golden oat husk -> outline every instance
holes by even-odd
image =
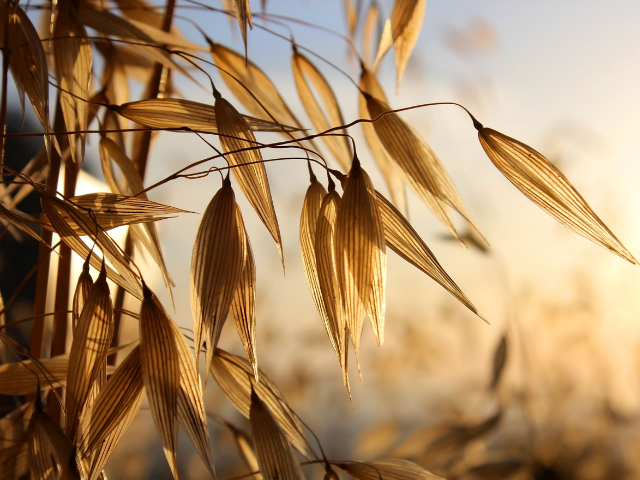
[[[241,237],[237,223],[236,202],[229,176],[227,175],[220,190],[216,193],[203,214],[195,239],[192,253],[190,282],[191,304],[194,332],[194,341],[197,361],[202,346],[206,343],[206,351],[207,365],[211,362],[222,328],[225,322],[241,276],[246,258],[245,238]]]
[[[492,129],[483,127],[475,120],[481,145],[493,163],[504,176],[532,201],[560,222],[572,230],[633,264],[639,263],[595,213],[566,177],[541,154],[525,144]]]
[[[365,311],[370,319],[378,344],[382,345],[384,340],[385,285],[386,281],[386,254],[384,230],[374,188],[367,174],[361,167],[358,158],[354,157],[353,165],[344,183],[344,193],[337,214],[335,236],[335,253],[338,266],[338,275],[346,324],[350,332],[357,358],[364,319],[360,311]]]
[[[147,127],[161,129],[179,129],[188,128],[195,131],[210,133],[219,133],[215,110],[212,106],[205,104],[177,98],[159,98],[138,101],[111,107],[121,116]],[[248,116],[242,116],[252,131],[269,131],[276,132],[297,130],[297,128],[278,124],[271,121],[259,119]]]
[[[464,217],[476,230],[480,231],[470,215],[450,177],[434,153],[423,139],[395,113],[388,113],[391,109],[381,100],[371,95],[364,93],[370,117],[374,119],[385,113],[373,124],[378,137],[388,153],[394,160],[403,172],[405,177],[414,191],[433,212],[447,227],[454,236],[458,238],[448,207],[450,206]]]
[[[387,151],[377,135],[374,125],[368,122],[361,123],[366,141],[387,185],[393,201],[400,211],[407,212],[407,205],[404,182],[404,175],[402,170]],[[386,97],[382,89],[374,75],[363,65],[361,68],[360,89],[388,105]],[[364,95],[359,95],[359,118],[370,119],[367,103]]]
[[[212,362],[209,366],[212,374],[227,398],[241,414],[248,418],[250,413],[252,383],[254,388],[262,400],[266,404],[274,418],[287,437],[290,444],[307,458],[312,459],[317,458],[305,435],[302,427],[295,413],[288,404],[283,396],[271,379],[260,369],[258,382],[253,383],[251,380],[253,373],[252,367],[246,360],[218,348]]]
[[[386,459],[382,460],[361,462],[349,462],[338,465],[344,469],[354,478],[358,480],[445,480],[441,477],[436,475],[417,464],[408,460],[402,459]]]
[[[418,37],[422,26],[426,4],[426,0],[395,0],[390,18],[386,22],[380,42],[376,59],[372,70],[376,70],[380,61],[393,44],[395,48],[395,52],[397,77],[397,92],[399,90],[405,68]]]
[[[230,166],[247,165],[232,169],[235,178],[248,200],[275,241],[284,269],[284,260],[280,230],[274,206],[266,170],[260,150],[256,148],[257,143],[251,130],[243,116],[239,114],[235,108],[218,94],[214,105],[220,137],[220,143],[224,152],[229,152],[249,148],[251,149],[234,153],[227,153],[225,157]]]
[[[78,279],[74,293],[72,304],[73,327],[74,331],[77,326],[77,323],[87,299],[90,291],[94,283],[89,271],[89,257],[84,261],[82,271]]]
[[[304,480],[300,466],[293,453],[285,435],[272,416],[267,406],[261,400],[252,388],[249,418],[253,435],[255,450],[261,475],[266,480]]]
[[[294,49],[292,60],[292,66],[297,90],[304,108],[316,131],[320,132],[345,124],[336,98],[330,86],[321,73],[307,58]],[[332,132],[339,135],[323,135],[322,139],[326,146],[342,168],[346,171],[350,166],[350,161],[353,156],[348,138],[344,129]],[[309,81],[313,85],[320,99],[320,104],[309,87]]]
[[[380,193],[376,192],[378,204],[384,225],[386,244],[401,257],[429,276],[442,286],[451,294],[474,313],[484,320],[475,307],[442,267],[431,251],[405,217]]]
[[[236,328],[249,362],[252,366],[256,382],[259,378],[259,373],[257,357],[256,328],[256,270],[255,261],[248,235],[245,228],[243,218],[239,206],[236,205],[236,223],[240,237],[243,241],[245,246],[246,255],[242,271],[234,295],[231,305],[231,310]]]
[[[106,276],[106,268],[104,262],[98,278],[92,287],[82,310],[70,349],[66,399],[66,434],[72,439],[76,438],[78,428],[80,424],[82,411],[94,383],[105,366],[106,359],[114,329],[113,308]]]
[[[153,419],[162,443],[164,452],[173,475],[177,480],[178,474],[176,456],[178,429],[178,398],[180,390],[180,372],[179,353],[174,337],[171,322],[157,298],[147,287],[143,285],[144,297],[141,308],[139,321],[140,329],[140,357],[143,380]]]

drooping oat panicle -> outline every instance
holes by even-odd
[[[71,0],[60,0],[57,4],[57,11],[55,23],[53,29],[53,50],[55,61],[56,75],[60,88],[60,103],[64,117],[67,131],[86,130],[88,123],[88,112],[89,86],[91,77],[92,59],[91,43],[83,26],[77,16],[77,11]],[[69,134],[69,143],[73,162],[81,164],[84,158],[85,134]]]
[[[429,276],[442,286],[457,299],[474,313],[482,318],[475,307],[442,267],[431,251],[405,217],[380,193],[376,191],[378,204],[383,222],[385,233],[386,245],[404,259]]]
[[[115,370],[96,398],[92,406],[89,424],[83,431],[83,436],[78,443],[83,456],[86,457],[109,441],[112,435],[120,433],[120,438],[139,409],[143,398],[144,390],[140,356],[140,347],[136,346]],[[107,452],[107,458],[116,445],[111,445],[111,451]]]
[[[227,175],[220,190],[216,193],[203,214],[195,239],[192,253],[190,282],[191,304],[194,332],[194,341],[197,360],[201,348],[206,342],[206,354],[208,365],[213,355],[223,326],[228,314],[243,268],[246,256],[245,239],[241,237],[237,224],[236,201],[229,177]]]
[[[248,164],[242,167],[232,169],[235,178],[248,200],[275,241],[284,268],[281,236],[267,175],[260,150],[256,148],[234,153],[228,153],[225,157],[230,166]],[[214,107],[220,138],[220,144],[225,152],[229,152],[254,147],[258,145],[249,126],[241,114],[226,100],[217,94]]]
[[[344,469],[354,478],[358,480],[445,480],[441,477],[436,475],[417,464],[408,460],[402,459],[386,459],[382,460],[361,462],[349,462],[338,465]]]
[[[274,84],[262,70],[252,62],[233,50],[220,44],[210,42],[210,51],[215,62],[221,69],[220,74],[227,87],[249,112],[256,117],[267,120],[272,119],[265,111],[265,107],[277,123],[294,126],[301,129],[301,124],[290,110]]]
[[[393,201],[400,211],[406,212],[407,208],[405,192],[404,179],[403,171],[388,152],[380,140],[373,124],[366,122],[361,123],[367,143],[388,187]],[[382,89],[374,75],[363,65],[361,69],[360,89],[388,105],[386,97]],[[361,118],[370,119],[367,103],[364,95],[359,95],[359,115]]]
[[[326,316],[325,323],[325,328],[335,351],[342,369],[343,377],[343,382],[350,395],[350,387],[347,369],[348,365],[348,349],[349,329],[346,323],[343,313],[342,297],[340,289],[339,276],[339,266],[336,255],[336,239],[335,235],[337,215],[341,198],[334,188],[332,181],[329,186],[329,191],[323,198],[317,220],[315,238],[316,260],[318,280]]]
[[[112,108],[123,117],[150,128],[167,129],[175,129],[188,128],[192,130],[209,133],[219,133],[214,106],[176,98],[158,98],[132,102]],[[280,132],[284,130],[296,130],[297,128],[279,124],[266,120],[259,119],[248,116],[242,116],[252,131],[273,131]]]
[[[236,205],[236,222],[240,238],[243,239],[246,255],[242,271],[234,295],[231,305],[231,309],[236,329],[244,348],[248,360],[252,366],[255,377],[258,381],[259,375],[257,356],[256,329],[256,269],[255,262],[249,238],[245,228],[243,218],[239,206]]]
[[[249,418],[253,435],[256,455],[261,475],[266,480],[303,480],[304,476],[298,463],[284,434],[272,416],[267,406],[261,400],[252,388]]]
[[[106,266],[104,264],[95,283],[92,287],[80,315],[71,346],[69,357],[69,367],[66,398],[66,432],[70,439],[75,439],[85,403],[93,385],[97,380],[100,373],[106,366],[106,359],[114,328],[113,307],[107,282]]]
[[[452,219],[448,210],[447,205],[453,208],[465,218],[475,228],[479,231],[448,174],[434,153],[424,140],[406,123],[395,113],[387,113],[373,123],[377,135],[388,153],[403,171],[404,175],[414,191],[433,212],[447,227],[454,236],[458,237]],[[387,104],[372,95],[364,93],[370,117],[374,119],[391,110]]]
[[[78,279],[74,293],[72,305],[73,326],[74,332],[77,325],[77,323],[87,299],[90,291],[94,284],[93,280],[89,272],[89,263],[90,257],[89,256],[83,264],[82,271]]]
[[[251,30],[253,28],[251,12],[249,0],[233,0],[233,3],[240,29],[245,49],[245,57],[247,57],[247,24]]]
[[[483,127],[477,121],[473,123],[477,127],[481,145],[491,160],[504,176],[532,201],[571,230],[600,245],[633,264],[639,263],[595,213],[566,177],[547,159],[541,154],[527,145],[492,129]]]
[[[128,262],[114,243],[91,218],[82,211],[74,206],[55,197],[44,191],[38,191],[45,214],[53,229],[68,246],[84,259],[91,255],[90,264],[96,269],[101,269],[101,261],[80,238],[70,223],[81,230],[83,234],[95,241],[115,270],[107,266],[107,277],[124,288],[136,298],[142,298],[142,288]]]
[[[382,345],[384,340],[385,285],[386,281],[386,261],[384,229],[374,189],[368,175],[361,167],[358,158],[354,157],[353,164],[344,184],[344,193],[337,212],[335,235],[335,253],[338,266],[338,276],[343,305],[343,314],[352,339],[357,358],[359,351],[360,338],[364,321],[363,311],[369,315],[378,344]]]
[[[180,369],[179,354],[170,320],[157,298],[147,287],[143,285],[144,297],[141,308],[139,321],[140,327],[140,356],[143,380],[153,419],[160,437],[162,445],[174,478],[178,479],[176,456],[178,429],[178,398],[180,390]]]
[[[39,388],[49,388],[49,381],[54,388],[56,388],[66,384],[68,372],[68,355],[61,355],[50,358],[44,358],[37,360],[37,365],[31,360],[27,360],[0,365],[0,394],[13,396],[28,395],[36,393]]]
[[[405,68],[418,37],[422,26],[427,0],[395,0],[390,18],[386,22],[378,50],[376,60],[372,69],[375,71],[380,61],[393,44],[395,48],[395,52],[397,76],[397,91],[399,89]]]
[[[134,164],[127,156],[122,147],[112,140],[106,137],[101,139],[99,148],[102,171],[109,188],[115,193],[136,195],[140,200],[148,200],[146,193],[141,193],[144,189],[142,180]],[[173,302],[171,286],[176,286],[170,276],[164,260],[156,228],[154,222],[145,222],[141,226],[131,225],[131,231],[134,238],[145,247],[160,268],[170,296]],[[123,176],[128,191],[122,191],[115,179],[111,159],[117,164]],[[146,235],[142,232],[143,228]]]
[[[210,366],[211,372],[227,398],[241,414],[249,419],[250,413],[252,383],[251,378],[253,374],[252,367],[246,360],[218,348]],[[273,417],[285,434],[290,444],[307,458],[317,458],[305,435],[301,425],[296,415],[274,383],[261,369],[259,375],[259,381],[254,383],[253,387],[263,401],[267,406]]]
[[[9,65],[15,80],[17,89],[21,93],[20,98],[24,113],[24,93],[26,93],[43,128],[44,134],[44,141],[48,157],[50,159],[52,138],[55,142],[55,137],[50,136],[51,128],[49,120],[48,71],[46,55],[37,31],[24,11],[17,5],[10,16],[8,38],[9,42],[8,47],[11,51],[9,58]]]
[[[304,56],[294,49],[292,60],[292,66],[297,90],[304,108],[316,131],[320,132],[345,124],[343,117],[333,90],[317,68]],[[343,169],[348,170],[350,165],[350,161],[353,156],[347,135],[344,129],[333,132],[342,135],[322,136],[322,140]],[[320,104],[312,92],[308,82],[313,85],[320,99]]]

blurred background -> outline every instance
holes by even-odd
[[[364,383],[358,383],[354,360],[351,364],[353,410],[342,383],[339,366],[309,293],[302,269],[298,236],[299,218],[308,177],[305,161],[271,162],[267,168],[283,237],[286,279],[271,237],[245,200],[239,199],[256,258],[258,281],[258,356],[260,367],[276,382],[293,408],[316,433],[330,459],[409,458],[447,478],[582,479],[639,478],[640,418],[640,270],[566,229],[527,200],[493,166],[481,148],[467,115],[455,107],[438,105],[401,114],[424,137],[446,167],[490,246],[469,232],[467,249],[454,240],[412,193],[408,192],[410,220],[450,275],[491,324],[474,316],[428,277],[388,251],[386,343],[379,348],[367,323],[360,358]],[[393,52],[382,61],[379,78],[393,108],[443,100],[463,103],[483,124],[534,147],[561,169],[606,224],[636,256],[640,255],[640,229],[636,220],[640,207],[640,121],[639,2],[576,1],[505,2],[496,0],[428,0],[423,29],[397,95]],[[176,282],[174,312],[154,263],[148,260],[146,277],[180,326],[190,328],[189,283],[191,248],[201,213],[220,186],[219,175],[199,180],[177,180],[150,192],[150,199],[194,212],[157,224],[170,272]],[[106,469],[110,478],[171,478],[149,412],[143,409]],[[294,88],[288,43],[255,29],[249,33],[248,56],[269,75],[301,122],[310,125]],[[165,133],[156,137],[145,182],[149,185],[187,164],[210,155],[210,148],[194,136]],[[343,33],[347,32],[342,0],[309,1],[269,0],[266,11],[307,20]],[[359,65],[341,37],[290,23],[296,41],[331,60],[357,80]],[[212,444],[220,479],[247,473],[227,428],[211,420]],[[198,12],[179,2],[179,14],[196,19],[214,41],[243,50],[238,27],[220,14]],[[343,74],[312,58],[334,89],[347,122],[357,118],[357,90]],[[207,410],[248,431],[248,424],[226,400],[214,381],[206,386]],[[207,478],[205,468],[182,435],[179,456],[184,478]],[[358,126],[353,128],[359,155],[379,191],[387,192]],[[175,88],[188,99],[212,103],[211,95],[193,82],[176,77]],[[226,324],[219,346],[244,357],[233,324]],[[86,173],[101,181],[96,138],[88,145]],[[13,290],[5,281],[12,255],[2,244],[2,296]],[[7,322],[28,315],[28,297],[8,312]],[[190,40],[203,43],[194,27],[179,18],[175,21]],[[138,324],[129,320],[123,335],[137,336]],[[391,13],[391,0],[379,1],[384,19]],[[304,467],[309,478],[323,474],[321,467]],[[216,72],[210,69],[217,87],[231,100]],[[265,24],[287,36],[289,32],[274,20]],[[131,82],[132,97],[137,98],[142,86]],[[261,134],[257,140],[266,142],[279,137]],[[7,154],[29,148],[7,146]],[[462,219],[457,218],[460,232],[467,231]],[[361,0],[363,14],[370,2]]]

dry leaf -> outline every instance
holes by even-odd
[[[376,59],[373,68],[374,72],[382,58],[393,44],[395,48],[395,52],[397,76],[397,91],[399,89],[405,68],[418,37],[422,26],[426,4],[426,0],[395,0],[390,18],[386,22],[380,42]]]
[[[402,170],[389,154],[377,135],[374,125],[368,122],[363,122],[361,124],[367,143],[378,166],[384,178],[391,195],[393,201],[400,211],[407,212],[407,207],[404,183],[404,176]],[[360,89],[388,105],[386,97],[375,76],[362,65],[360,84]],[[367,103],[364,95],[359,95],[359,118],[370,119]]]
[[[210,366],[211,372],[227,398],[241,414],[248,418],[250,414],[252,384],[251,380],[253,373],[251,365],[245,360],[218,348]],[[259,381],[252,386],[266,405],[274,418],[287,437],[289,443],[307,458],[318,458],[309,444],[295,413],[288,404],[273,382],[261,369],[259,375]]]
[[[245,244],[244,248],[246,255],[242,271],[234,295],[231,305],[231,310],[236,328],[248,359],[253,369],[254,375],[257,382],[259,375],[257,356],[256,331],[256,271],[255,262],[249,238],[245,228],[243,218],[239,206],[236,205],[236,224],[238,228],[239,235]]]
[[[600,245],[633,264],[638,262],[593,211],[565,176],[540,153],[528,146],[514,139],[489,128],[484,128],[477,121],[473,123],[477,127],[481,145],[491,160],[501,173],[532,201],[571,230]]]
[[[400,459],[386,459],[382,460],[361,462],[350,462],[338,465],[349,473],[353,477],[358,480],[444,480],[443,478],[430,472],[419,465],[408,460]]]
[[[92,59],[91,43],[84,28],[77,17],[77,13],[71,0],[60,0],[57,4],[57,12],[56,19],[53,29],[53,37],[56,39],[53,44],[57,80],[60,87],[60,103],[64,117],[67,131],[86,130],[88,125],[88,113],[89,85],[91,77]],[[68,138],[73,162],[81,164],[84,158],[85,134],[70,134]]]
[[[292,66],[297,90],[305,110],[317,132],[321,132],[345,124],[336,98],[331,88],[320,72],[308,59],[294,49],[292,60]],[[338,135],[328,135],[322,136],[322,140],[343,169],[348,170],[350,165],[350,161],[353,156],[348,138],[345,129],[332,132]],[[309,86],[308,80],[312,83],[325,110],[325,114]]]
[[[255,450],[261,475],[266,480],[304,480],[300,466],[293,453],[286,437],[272,416],[267,406],[261,400],[252,388],[250,411],[249,417],[253,434]]]
[[[191,304],[194,332],[194,344],[197,358],[202,347],[206,342],[206,354],[207,366],[211,361],[223,326],[226,320],[234,295],[242,273],[246,257],[245,239],[241,237],[237,222],[237,208],[234,194],[229,177],[227,175],[221,188],[212,199],[202,217],[195,239],[192,253],[190,282]]]
[[[171,321],[155,296],[147,287],[143,285],[144,297],[140,312],[140,358],[144,383],[153,419],[160,437],[166,457],[174,477],[178,479],[176,456],[178,429],[178,398],[180,390],[180,368],[178,348],[174,339]]]
[[[408,221],[384,196],[376,191],[378,204],[383,221],[386,245],[404,259],[429,276],[442,286],[457,299],[474,313],[482,318],[476,308],[445,271],[433,254]]]
[[[106,276],[106,268],[104,263],[97,280],[91,289],[80,315],[71,346],[69,357],[70,368],[68,375],[66,399],[66,434],[73,440],[76,436],[76,431],[80,423],[82,411],[93,384],[97,380],[100,373],[104,368],[114,328],[113,308]]]
[[[209,133],[218,133],[215,110],[212,106],[187,100],[175,98],[157,98],[128,103],[123,105],[112,107],[119,115],[147,127],[159,129],[180,129],[187,128],[195,131]],[[255,118],[248,116],[242,116],[253,131],[272,131],[277,132],[298,130],[297,128],[279,124],[269,121]]]
[[[280,231],[267,176],[260,149],[251,149],[235,153],[226,154],[225,158],[230,166],[249,164],[232,170],[238,184],[275,241],[284,269],[284,261]],[[232,105],[218,94],[215,103],[215,113],[218,124],[221,146],[225,152],[235,151],[257,146],[257,142],[248,124]]]
[[[384,324],[386,269],[385,238],[384,230],[375,191],[367,173],[361,168],[359,160],[354,156],[353,164],[344,184],[344,193],[337,212],[335,236],[335,248],[339,283],[342,294],[343,310],[357,357],[359,353],[359,347],[364,319],[361,312],[365,311],[370,318],[378,344],[382,345],[384,341]]]

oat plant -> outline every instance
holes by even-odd
[[[377,343],[384,344],[387,247],[434,280],[481,319],[485,319],[445,270],[405,216],[407,185],[454,237],[463,240],[454,223],[454,211],[481,237],[480,230],[443,165],[422,135],[403,118],[403,111],[418,108],[459,108],[469,119],[469,136],[475,128],[482,148],[499,171],[532,201],[570,229],[632,263],[637,262],[560,171],[535,149],[483,125],[465,106],[448,102],[393,108],[376,77],[381,59],[394,48],[398,90],[423,22],[426,0],[396,0],[383,8],[374,1],[345,0],[346,34],[340,34],[361,72],[359,80],[350,77],[360,118],[347,122],[323,68],[338,68],[341,59],[326,59],[282,32],[290,24],[314,25],[301,19],[271,15],[264,0],[258,14],[247,1],[169,0],[159,7],[142,0],[58,0],[52,2],[1,0],[0,39],[2,47],[0,223],[3,235],[38,240],[39,258],[16,292],[2,292],[0,395],[14,397],[0,420],[0,479],[106,479],[104,467],[144,403],[148,405],[171,472],[178,479],[177,438],[182,427],[212,478],[216,476],[208,424],[203,385],[210,376],[240,413],[249,419],[250,433],[229,425],[250,474],[269,480],[300,480],[309,464],[323,466],[328,480],[343,472],[359,480],[440,479],[406,458],[363,461],[327,458],[314,435],[259,366],[256,341],[256,262],[243,217],[256,214],[270,234],[285,268],[280,228],[265,163],[304,161],[308,164],[307,194],[300,202],[300,246],[308,288],[337,359],[336,380],[345,383],[345,402],[351,401],[348,358],[358,361],[365,318],[369,318]],[[192,248],[190,291],[193,327],[190,333],[179,329],[136,265],[134,247],[150,254],[172,299],[172,280],[155,222],[185,213],[177,208],[151,201],[146,193],[180,179],[196,180],[219,173],[223,181],[201,217]],[[251,55],[251,30],[261,29],[291,51],[291,69],[297,93],[308,118],[298,120],[262,62]],[[144,176],[156,160],[152,142],[159,136],[199,136],[212,151],[206,159],[190,158],[181,169],[150,186]],[[98,145],[101,169],[109,191],[75,195],[88,141]],[[218,42],[216,32],[181,15],[186,11],[229,18],[231,28],[239,27],[245,50],[238,52]],[[4,162],[5,144],[11,136],[41,136],[42,149],[22,170],[15,170]],[[8,103],[16,100],[35,113],[41,130],[6,135]],[[3,316],[31,275],[37,282],[32,316],[6,323]],[[217,346],[226,318],[232,317],[247,358],[235,356]],[[197,102],[178,94],[176,79],[186,77],[210,91],[209,102]],[[120,333],[124,314],[139,322],[139,339],[122,343]],[[9,336],[7,327],[24,322],[30,326],[27,346]],[[39,197],[41,214],[25,213],[20,204],[29,194]],[[132,99],[128,84],[134,79],[143,82],[141,98]],[[109,231],[127,225],[126,241],[117,244]],[[71,262],[76,255],[84,264],[79,278],[71,278]],[[369,148],[377,165],[361,163],[356,152]],[[386,185],[374,185],[367,171],[379,168]],[[357,145],[350,134],[362,127],[367,145]],[[280,134],[278,141],[261,142],[261,131]],[[242,211],[236,200],[243,195],[254,211]],[[123,309],[127,295],[139,304],[134,311]],[[189,29],[191,40],[179,30],[177,19]],[[50,259],[57,255],[57,269],[50,277]],[[12,80],[17,98],[7,98]],[[220,80],[232,96],[222,97]]]

